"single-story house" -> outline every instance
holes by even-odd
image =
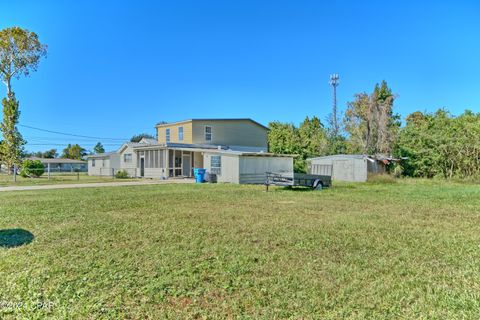
[[[314,174],[320,174],[325,168],[325,166],[331,166],[332,176],[332,180],[351,182],[366,182],[369,175],[386,173],[387,164],[400,161],[401,160],[381,155],[352,155],[340,154],[338,155],[332,155],[307,159],[307,164],[309,173]]]
[[[87,156],[88,168],[88,175],[95,176],[111,176],[115,174],[115,169],[119,170],[120,164],[120,155],[115,151],[113,152],[109,152],[92,155]]]
[[[159,179],[180,178],[193,178],[193,168],[205,168],[208,176],[215,175],[217,182],[242,183],[265,183],[265,172],[293,173],[293,156],[272,154],[267,152],[268,145],[267,140],[268,128],[250,119],[193,119],[171,123],[161,123],[156,126],[158,140],[143,139],[138,143],[125,143],[116,152],[89,156],[88,160],[88,171],[90,175],[113,175],[119,170],[125,170],[130,176]]]
[[[30,157],[26,160],[36,160],[41,161],[44,166],[46,170],[50,169],[50,172],[87,172],[87,161],[70,159],[62,158],[48,158]]]

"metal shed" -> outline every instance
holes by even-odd
[[[322,174],[321,170],[327,165],[331,165],[333,170],[332,175],[333,180],[351,182],[363,182],[367,181],[369,175],[374,174],[382,174],[387,172],[387,164],[399,162],[406,158],[397,159],[389,156],[381,155],[350,155],[340,154],[338,155],[332,155],[307,159],[308,168],[311,174]]]

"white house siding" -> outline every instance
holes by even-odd
[[[293,157],[277,157],[255,156],[239,156],[239,183],[244,184],[263,184],[266,180],[266,172],[279,173],[286,175],[293,175]]]
[[[114,169],[120,168],[120,155],[115,153],[110,156],[110,167]]]
[[[120,158],[118,154],[113,154],[103,157],[94,157],[88,159],[88,175],[95,176],[112,176],[113,170],[119,167],[120,163]],[[93,161],[95,158],[95,166],[93,166]]]
[[[332,165],[333,168],[332,179],[337,181],[354,182],[367,182],[367,158],[364,156],[338,155],[334,156],[328,156],[324,157],[316,158],[310,160],[311,166],[316,165]]]
[[[168,177],[166,172],[167,172],[165,168],[145,168],[144,176],[145,178],[158,179],[167,179]]]
[[[126,146],[120,153],[119,162],[120,160],[120,165],[118,169],[121,170],[125,170],[128,174],[129,176],[134,177],[138,176],[139,174],[138,170],[137,169],[137,155],[134,151],[131,146]],[[132,154],[131,161],[126,163],[125,159],[125,154]]]
[[[196,168],[203,168],[204,166],[204,158],[201,152],[194,152],[193,155],[194,158],[193,163],[193,167]]]
[[[211,173],[211,156],[221,156],[221,173],[217,175],[217,182],[235,183],[239,183],[239,155],[234,155],[218,153],[204,153],[204,167],[208,173]]]

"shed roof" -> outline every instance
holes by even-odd
[[[401,158],[399,159],[379,154],[375,155],[355,154],[338,154],[336,155],[331,155],[319,157],[309,158],[306,160],[308,161],[324,159],[341,159],[339,158],[348,159],[367,159],[373,161],[375,160],[380,161],[389,161],[387,162],[394,161],[399,161],[407,158]]]
[[[340,158],[355,159],[363,159],[367,157],[367,155],[355,154],[339,154],[335,155],[331,155],[318,157],[311,158],[308,158],[307,161],[325,159],[336,159]]]

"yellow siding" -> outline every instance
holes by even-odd
[[[247,120],[216,120],[212,121],[193,121],[193,143],[221,145],[240,146],[261,147],[266,149],[268,147],[267,138],[268,131],[259,125]],[[206,141],[205,139],[205,126],[212,126],[212,141]]]
[[[158,141],[160,143],[166,143],[166,129],[169,128],[170,130],[170,143],[182,143],[191,144],[193,143],[192,134],[192,122],[190,121],[188,122],[180,123],[172,125],[164,125],[157,127]],[[178,128],[183,126],[184,133],[184,137],[183,141],[178,141]]]

